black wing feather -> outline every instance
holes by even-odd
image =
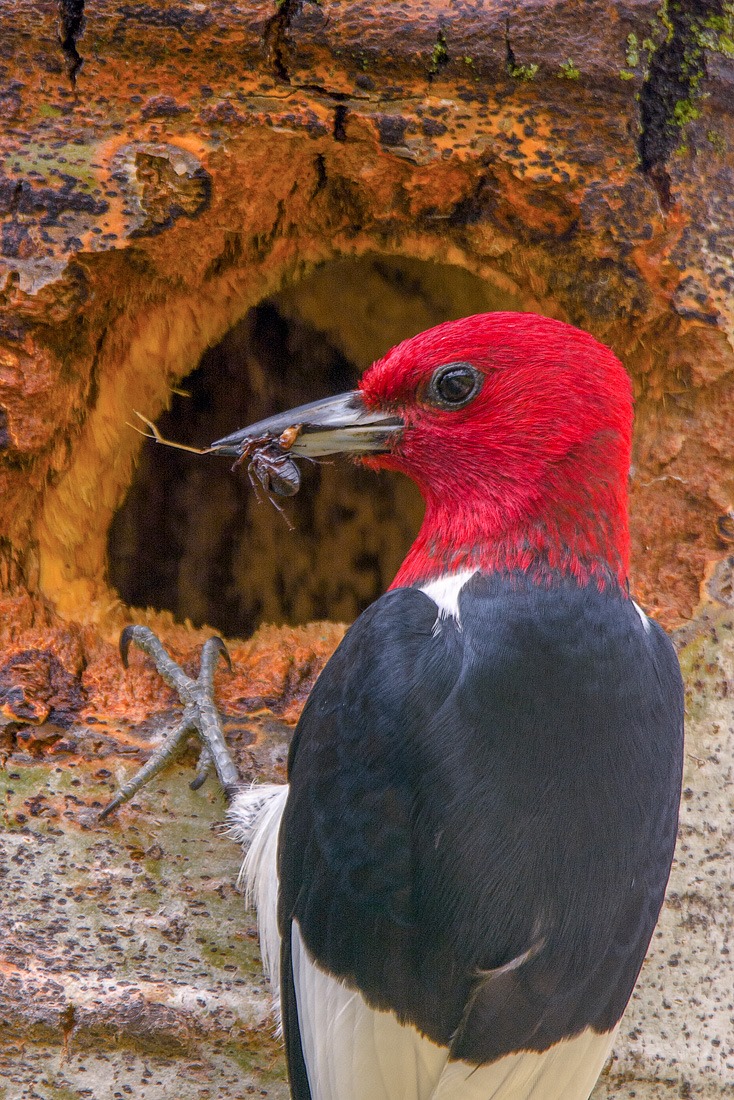
[[[291,1073],[304,1080],[289,954],[291,921],[297,919],[306,946],[320,966],[359,990],[371,1006],[390,1010],[460,1058],[479,1064],[518,1049],[541,1050],[589,1026],[604,1032],[615,1025],[630,995],[662,901],[674,845],[682,753],[682,691],[677,662],[667,637],[653,623],[647,631],[626,595],[561,579],[548,589],[520,575],[489,578],[477,575],[462,591],[460,628],[452,618],[436,622],[436,605],[418,590],[396,590],[375,603],[349,631],[312,692],[296,732],[289,764],[291,788],[280,837],[280,921],[284,942],[282,982]],[[308,1098],[307,1084],[295,1085],[296,1100]]]

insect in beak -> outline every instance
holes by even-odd
[[[312,458],[343,453],[356,456],[390,450],[391,445],[399,436],[404,425],[400,417],[369,409],[359,390],[349,392],[301,406],[249,426],[211,444],[211,452],[240,457],[246,450],[263,442],[277,439],[281,448],[292,456]]]
[[[279,512],[284,513],[273,497],[288,497],[297,494],[301,483],[301,472],[294,459],[303,458],[313,461],[324,456],[342,453],[355,456],[378,453],[390,450],[392,443],[400,437],[404,424],[399,417],[368,409],[359,390],[310,403],[261,421],[212,443],[210,447],[201,449],[179,444],[164,438],[153,423],[137,412],[149,431],[141,433],[162,444],[199,454],[215,454],[235,458],[233,470],[246,463],[249,479],[257,495],[263,490]]]

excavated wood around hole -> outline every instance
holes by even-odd
[[[21,1100],[38,1083],[55,1099],[132,1089],[145,1100],[285,1092],[250,945],[249,923],[232,891],[237,852],[208,826],[222,815],[215,798],[188,795],[179,770],[103,830],[91,824],[90,811],[148,750],[173,702],[140,659],[126,675],[116,662],[115,635],[131,618],[158,627],[186,663],[206,632],[175,624],[168,612],[130,611],[110,585],[107,548],[111,524],[133,480],[143,442],[125,426],[135,408],[156,422],[206,353],[267,300],[292,324],[308,324],[359,369],[395,339],[480,302],[548,313],[588,329],[615,348],[633,377],[638,406],[632,491],[633,581],[639,601],[671,628],[685,623],[692,736],[680,852],[667,914],[601,1098],[722,1097],[733,1091],[732,1036],[724,1004],[733,983],[724,944],[731,925],[730,899],[721,885],[731,842],[726,780],[731,764],[731,518],[734,458],[732,30],[730,4],[595,1],[465,5],[425,0],[387,6],[364,0],[92,4],[0,0],[0,211],[0,743],[6,830],[1,841],[12,894],[0,965],[3,1013],[11,1030],[0,1054],[7,1098]],[[239,760],[254,776],[282,766],[283,747],[310,684],[340,636],[340,626],[266,629],[234,648],[236,675],[217,679]],[[401,500],[371,488],[391,536],[379,569],[398,553]],[[355,581],[331,614],[348,616],[368,594]],[[265,613],[275,618],[274,570],[263,568]],[[258,567],[247,562],[238,581],[254,587]],[[373,282],[376,261],[402,277]],[[357,560],[356,526],[342,553]],[[375,309],[360,312],[360,280]],[[318,519],[312,538],[320,546],[328,520]]]

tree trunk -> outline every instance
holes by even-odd
[[[420,518],[420,501],[407,485],[334,468],[314,470],[290,509],[295,533],[236,476],[210,459],[157,449],[131,428],[137,411],[174,438],[200,446],[272,411],[352,384],[364,366],[398,340],[448,318],[493,309],[535,310],[579,325],[613,347],[634,378],[637,415],[632,482],[633,583],[638,600],[677,635],[688,677],[690,734],[681,842],[667,908],[598,1098],[725,1097],[734,1089],[729,935],[733,741],[734,461],[734,20],[729,3],[541,0],[470,3],[283,0],[279,3],[0,0],[0,210],[0,640],[0,751],[4,755],[6,907],[0,941],[1,1064],[9,1100],[135,1094],[144,1099],[287,1095],[248,916],[235,890],[238,850],[212,827],[224,811],[215,795],[188,792],[181,765],[104,825],[95,810],[149,752],[175,703],[139,656],[125,673],[116,661],[116,635],[128,621],[148,622],[190,666],[207,624],[234,638],[235,674],[217,680],[237,760],[247,776],[281,775],[288,737],[307,692],[343,629],[314,619],[351,619],[388,584]]]

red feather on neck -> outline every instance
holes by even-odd
[[[632,404],[630,380],[614,354],[590,335],[561,322],[531,314],[497,312],[445,323],[400,344],[365,372],[360,387],[369,406],[398,412],[406,423],[404,434],[391,453],[362,460],[369,466],[403,471],[417,483],[427,505],[422,527],[391,587],[410,585],[467,569],[528,571],[542,580],[558,573],[572,575],[583,583],[626,583],[629,554],[627,486],[631,442]],[[471,363],[485,375],[480,393],[460,410],[435,409],[421,396],[435,368],[451,362]]]

